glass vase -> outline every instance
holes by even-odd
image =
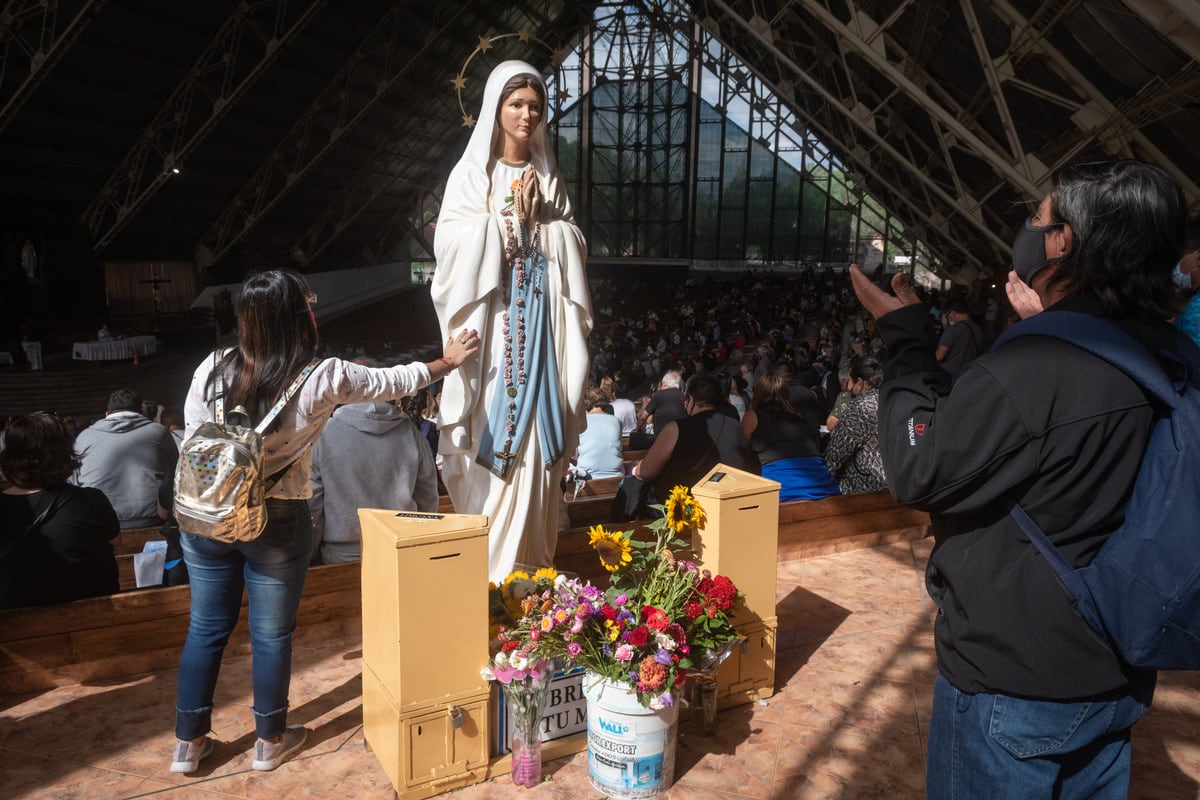
[[[550,679],[554,671],[552,662],[547,661],[533,669],[525,678],[515,678],[508,683],[500,683],[504,696],[507,713],[511,721],[510,749],[511,753],[511,774],[514,784],[530,788],[542,781],[541,735],[541,723],[550,694],[549,689]]]
[[[717,707],[717,679],[715,671],[704,673],[692,673],[694,692],[694,706],[699,712],[700,734],[706,736],[713,736],[715,732],[715,722]]]
[[[717,648],[704,648],[699,654],[696,665],[689,673],[692,689],[692,705],[699,713],[700,733],[705,736],[713,736],[715,732],[715,720],[717,708],[717,674],[719,666],[730,656],[735,648],[740,645],[743,639],[737,638]]]

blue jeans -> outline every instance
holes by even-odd
[[[304,500],[267,500],[268,524],[259,539],[230,545],[185,532],[181,533],[181,542],[191,582],[190,625],[181,658],[178,680],[176,735],[178,739],[193,739],[210,732],[213,698],[224,650],[239,616],[244,585],[249,603],[248,620],[252,651],[253,708],[257,736],[268,739],[282,734],[286,726],[291,670],[292,641],[297,611],[312,550],[311,521]]]
[[[1087,701],[1067,702],[1029,700],[998,694],[964,694],[939,675],[936,681],[927,750],[926,794],[928,800],[984,800],[988,798],[1122,800],[1127,797],[1130,773],[1130,728],[1149,707],[1155,682],[1151,679],[1135,689]]]

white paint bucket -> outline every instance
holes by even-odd
[[[672,785],[677,736],[678,707],[674,705],[658,711],[643,707],[629,685],[610,681],[594,673],[588,672],[583,675],[583,690],[587,699],[588,737],[588,765],[590,782],[598,790],[613,798],[636,800],[654,797]]]

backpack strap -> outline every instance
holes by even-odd
[[[1143,345],[1112,322],[1085,313],[1066,311],[1050,311],[1041,313],[1022,321],[1005,332],[996,342],[993,350],[1019,336],[1038,335],[1060,339],[1093,354],[1118,368],[1170,409],[1175,409],[1179,404],[1179,397],[1189,377],[1187,360],[1174,353],[1161,353],[1164,358],[1183,368],[1180,378],[1172,378],[1165,369]]]
[[[218,424],[224,424],[224,406],[223,401],[224,387],[220,380],[221,375],[217,375],[216,380],[218,390],[215,397],[215,422]],[[212,371],[216,372],[218,368],[220,360],[220,350],[214,350],[213,355],[213,364]]]
[[[259,435],[263,435],[277,416],[286,406],[290,400],[311,374],[321,359],[317,356],[304,367],[291,384],[255,429]]]
[[[998,338],[992,349],[997,349],[1013,339],[1029,335],[1046,336],[1062,340],[1096,356],[1119,369],[1172,411],[1177,408],[1191,369],[1187,353],[1161,352],[1161,357],[1178,368],[1179,378],[1175,380],[1147,348],[1112,322],[1085,313],[1066,311],[1041,312],[1015,325]],[[1009,513],[1044,559],[1060,579],[1074,571],[1073,567],[1020,505],[1014,501]],[[1190,342],[1184,343],[1176,336],[1176,346],[1184,350]]]

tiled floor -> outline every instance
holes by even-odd
[[[934,665],[930,628],[931,608],[922,588],[921,571],[931,545],[928,540],[780,563],[778,587],[779,623],[776,695],[767,703],[722,711],[716,738],[705,738],[683,723],[676,762],[676,783],[664,797],[700,800],[747,798],[920,798],[923,793],[923,756]],[[248,656],[228,657],[220,680],[213,726],[218,748],[195,775],[181,776],[166,772],[171,747],[175,673],[166,671],[102,685],[77,686],[34,695],[0,699],[0,798],[209,798],[392,798],[392,788],[374,755],[363,749],[359,643],[352,638],[296,648],[291,719],[312,729],[303,754],[270,774],[251,771],[250,665]],[[1135,728],[1133,798],[1200,798],[1200,674],[1163,674],[1153,711]],[[532,790],[517,789],[505,778],[447,794],[456,800],[533,797],[569,800],[601,796],[587,782],[585,756],[581,754],[547,764],[550,779]]]

